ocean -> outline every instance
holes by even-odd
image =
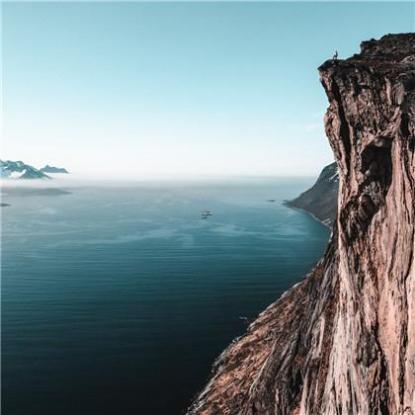
[[[323,253],[329,237],[329,230],[306,214],[286,207],[282,202],[298,195],[312,184],[313,179],[241,179],[229,181],[113,183],[103,185],[79,185],[69,188],[69,194],[8,194],[6,190],[2,201],[11,205],[2,209],[2,414],[7,415],[114,415],[181,415],[207,381],[213,361],[232,340],[246,329],[245,317],[251,320],[292,285],[302,279]],[[199,213],[207,208],[214,214],[204,220]]]

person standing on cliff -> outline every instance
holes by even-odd
[[[338,52],[336,49],[332,59],[333,61],[337,61],[338,57]]]

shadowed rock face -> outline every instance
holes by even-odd
[[[211,380],[189,410],[189,414],[292,414],[354,414],[415,414],[415,200],[415,34],[402,34],[362,43],[361,53],[343,61],[328,61],[319,68],[321,80],[330,102],[325,118],[326,131],[339,167],[339,185],[338,214],[327,252],[312,272],[267,309],[250,326],[246,334],[227,348],[215,363]]]

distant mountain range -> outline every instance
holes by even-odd
[[[48,165],[47,165],[39,170],[45,173],[49,173],[53,174],[57,173],[62,174],[60,173],[66,174],[70,173],[64,168],[61,168]]]
[[[339,179],[337,167],[337,163],[333,163],[323,168],[317,180],[313,186],[293,200],[286,202],[288,206],[301,209],[310,213],[328,227],[332,227],[336,217],[337,211],[337,200]]]
[[[0,177],[8,179],[49,179],[53,178],[48,174],[63,173],[68,173],[67,169],[55,167],[47,165],[41,169],[38,169],[21,161],[13,161],[9,160],[5,161],[0,160]]]

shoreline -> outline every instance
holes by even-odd
[[[295,210],[297,210],[305,213],[310,216],[316,221],[318,222],[323,226],[331,231],[332,231],[332,227],[326,223],[322,220],[317,217],[316,215],[309,211],[304,208],[301,208],[290,204],[290,201],[285,201],[284,200],[283,205]]]

